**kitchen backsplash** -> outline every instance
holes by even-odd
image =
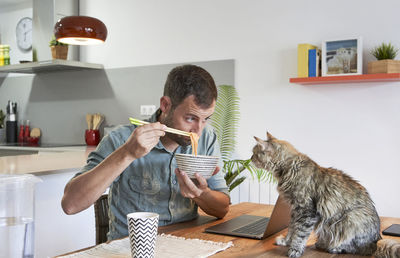
[[[164,85],[168,72],[174,67],[181,64],[167,64],[161,65],[120,68],[95,71],[57,72],[32,75],[0,75],[0,109],[5,110],[8,100],[18,102],[18,121],[29,119],[31,127],[39,127],[42,131],[42,143],[85,144],[84,133],[87,125],[85,117],[87,113],[100,113],[105,115],[105,119],[102,125],[106,126],[122,124],[127,124],[130,116],[140,118],[140,105],[154,105],[158,108]],[[191,62],[208,70],[214,78],[217,85],[227,84],[234,85],[234,60],[217,60],[219,61]]]

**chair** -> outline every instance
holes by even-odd
[[[109,225],[108,206],[109,208],[108,201],[108,194],[103,194],[94,204],[95,219],[96,231],[96,245],[103,243],[107,241],[107,234],[109,230]]]

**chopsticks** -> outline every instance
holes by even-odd
[[[183,131],[176,129],[167,127],[166,131],[172,133],[176,134],[190,137],[190,133],[188,132]],[[129,119],[131,123],[132,124],[140,126],[140,125],[149,124],[149,122],[143,121],[137,119],[131,118],[129,118]]]

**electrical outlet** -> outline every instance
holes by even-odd
[[[151,116],[156,110],[156,106],[154,105],[141,105],[140,108],[140,115],[143,116]]]

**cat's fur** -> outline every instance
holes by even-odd
[[[313,229],[317,236],[316,248],[332,253],[350,253],[364,255],[375,255],[379,257],[400,257],[400,243],[380,239],[380,221],[372,200],[365,188],[349,176],[337,169],[321,167],[307,156],[299,152],[289,143],[275,138],[267,132],[267,141],[255,137],[257,144],[253,149],[252,162],[258,167],[271,171],[278,182],[278,193],[291,205],[291,219],[286,237],[281,236],[276,239],[277,245],[289,246],[288,257],[299,257],[303,254],[307,240]]]

